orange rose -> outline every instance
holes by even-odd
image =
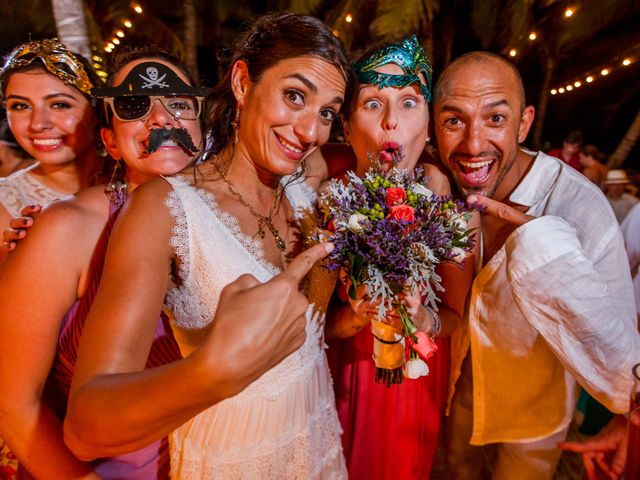
[[[415,220],[414,213],[414,208],[410,206],[405,204],[398,205],[392,206],[388,215],[388,218],[410,222],[412,222]]]

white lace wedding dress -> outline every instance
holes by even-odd
[[[306,340],[303,346],[240,393],[204,411],[177,429],[171,436],[171,474],[173,479],[343,479],[347,476],[340,438],[341,431],[337,415],[331,381],[324,351],[324,316],[314,311],[312,304],[307,312]],[[182,284],[169,292],[167,302],[174,315],[174,331],[183,355],[189,355],[202,342],[214,315],[221,289],[242,274],[248,273],[265,282],[279,270],[264,260],[260,244],[242,233],[235,218],[221,211],[210,193],[194,188],[182,177],[166,179],[174,187],[166,202],[175,220],[172,246],[181,262],[179,274]],[[299,181],[286,187],[287,198],[294,210],[309,205],[316,194],[304,182]]]

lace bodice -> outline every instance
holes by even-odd
[[[0,178],[0,203],[12,217],[16,217],[20,215],[21,210],[25,207],[32,204],[45,205],[63,197],[65,194],[52,189],[43,184],[34,176],[29,173],[39,165],[35,164],[34,165],[18,171],[5,178]]]
[[[304,345],[277,366],[264,374],[241,393],[210,408],[176,430],[172,436],[172,475],[177,478],[346,478],[346,473],[340,445],[340,429],[335,408],[332,389],[323,348],[324,315],[311,305],[307,312],[306,339]],[[188,355],[199,346],[207,334],[216,310],[222,288],[243,274],[250,273],[262,282],[269,280],[279,270],[264,259],[261,244],[241,232],[237,220],[220,209],[211,193],[192,187],[183,177],[167,178],[173,189],[165,202],[175,220],[171,244],[179,260],[179,285],[171,289],[167,296],[167,304],[172,311],[174,332],[183,354]],[[285,192],[294,212],[299,215],[312,204],[316,194],[300,179],[287,185]]]
[[[166,204],[175,220],[171,245],[180,261],[179,275],[180,285],[170,290],[167,296],[167,303],[173,312],[175,324],[182,329],[196,331],[206,329],[214,315],[221,289],[244,273],[250,273],[262,282],[266,281],[280,270],[265,260],[260,242],[242,232],[235,217],[220,210],[212,194],[201,189],[193,188],[182,176],[167,179],[173,187]],[[312,206],[316,193],[301,179],[284,189],[297,219]],[[207,292],[197,292],[203,284],[214,289]],[[207,258],[208,262],[194,262],[193,258]],[[203,294],[200,302],[193,298],[199,293]],[[285,176],[283,184],[289,180]],[[216,265],[212,270],[209,265]]]

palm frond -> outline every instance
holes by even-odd
[[[500,26],[497,30],[498,34],[493,43],[496,50],[500,50],[504,51],[514,45],[518,44],[528,33],[531,29],[533,18],[531,14],[531,7],[534,0],[519,0],[517,1],[511,1],[507,2],[506,7],[499,13],[498,22]]]
[[[317,14],[323,4],[323,0],[290,0],[289,3],[288,10],[295,13],[310,14],[310,15]]]
[[[479,38],[483,49],[488,49],[496,34],[496,27],[499,15],[499,2],[482,0],[471,0],[470,24],[471,29]]]
[[[378,4],[377,13],[377,17],[371,26],[374,35],[389,40],[397,40],[412,34],[423,34],[430,33],[431,23],[439,5],[437,0],[380,0]]]

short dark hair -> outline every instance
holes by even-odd
[[[582,145],[584,140],[584,138],[582,132],[578,130],[573,130],[568,133],[564,139],[565,143]]]
[[[257,18],[248,28],[237,42],[229,59],[225,75],[214,89],[211,95],[213,105],[207,126],[213,141],[212,151],[217,154],[230,144],[233,137],[233,122],[236,111],[236,100],[231,87],[231,68],[236,61],[242,60],[247,63],[250,78],[254,82],[258,82],[265,71],[283,60],[305,56],[317,56],[335,65],[343,73],[346,82],[345,105],[349,103],[353,86],[353,73],[342,43],[323,22],[312,16],[288,13],[272,13]]]

